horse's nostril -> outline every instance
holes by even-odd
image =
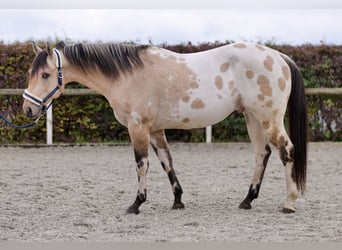
[[[26,113],[26,114],[28,117],[32,117],[32,111],[31,107],[28,107]]]

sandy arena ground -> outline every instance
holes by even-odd
[[[132,148],[128,146],[111,146],[35,147],[28,148],[16,147],[0,147],[0,241],[144,241],[148,242],[181,241],[280,241],[295,242],[342,241],[342,143],[311,143],[309,153],[307,193],[299,198],[296,204],[297,210],[296,214],[283,214],[281,210],[286,191],[283,169],[275,149],[270,159],[259,197],[253,204],[252,210],[247,211],[238,209],[239,204],[247,193],[254,169],[254,159],[250,143],[229,143],[227,144],[170,144],[176,171],[184,190],[183,200],[186,206],[185,210],[171,210],[173,198],[168,180],[155,156],[151,155],[148,176],[148,201],[141,207],[139,215],[126,215],[125,210],[134,200],[137,189],[137,179]]]

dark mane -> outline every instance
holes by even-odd
[[[124,74],[131,73],[135,67],[143,67],[143,63],[140,57],[139,52],[148,48],[148,46],[142,45],[130,45],[110,43],[80,43],[72,45],[66,45],[62,42],[56,45],[56,48],[63,52],[69,63],[75,66],[85,73],[89,70],[96,68],[102,72],[107,77],[115,79],[119,77],[122,72]],[[49,54],[48,50],[43,50],[38,53],[31,66],[31,77],[35,76],[41,68],[44,68],[47,64],[47,58]]]
[[[140,57],[139,52],[146,49],[149,46],[137,45],[129,45],[110,43],[79,43],[72,45],[57,45],[57,48],[62,49],[64,55],[70,64],[75,66],[84,72],[96,68],[100,71],[107,77],[115,79],[119,77],[122,72],[124,74],[131,73],[135,67],[142,67],[143,63]]]

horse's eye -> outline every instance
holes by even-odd
[[[46,73],[43,73],[42,76],[43,79],[45,79],[49,78],[50,74]]]

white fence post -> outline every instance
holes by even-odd
[[[46,117],[46,141],[47,145],[52,145],[53,143],[53,111],[52,112],[53,107],[51,104],[51,107],[47,110]]]
[[[206,129],[206,143],[211,143],[212,141],[212,126],[207,126]]]

